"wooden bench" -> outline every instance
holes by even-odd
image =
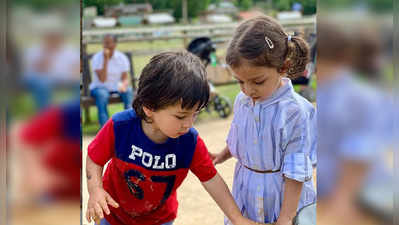
[[[92,73],[90,66],[90,61],[92,57],[95,54],[83,54],[82,56],[83,66],[82,81],[80,101],[81,106],[84,108],[85,119],[85,123],[87,124],[91,122],[90,115],[90,106],[95,106],[95,100],[94,98],[90,96],[89,84],[91,83]],[[135,77],[133,66],[132,53],[130,52],[124,52],[124,54],[128,57],[130,64],[130,73],[131,83],[134,90],[136,89],[136,83],[137,79]],[[118,94],[112,94],[109,99],[109,104],[120,103],[122,102],[122,100]]]

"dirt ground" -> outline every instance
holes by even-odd
[[[10,211],[12,225],[62,225],[79,224],[79,220],[84,225],[93,225],[94,223],[88,223],[85,217],[86,208],[88,197],[85,169],[82,169],[82,209],[80,212],[80,205],[75,202],[62,202],[50,205],[43,205],[38,208],[26,207],[13,208]],[[215,203],[202,186],[198,179],[190,172],[178,191],[179,210],[177,219],[175,221],[174,225],[210,225],[223,224],[224,216],[222,212]],[[225,141],[232,118],[232,116],[226,119],[212,118],[200,122],[194,126],[199,132],[210,152],[220,152],[225,146]],[[217,169],[231,190],[233,179],[233,173],[236,160],[230,159],[221,165],[217,165]],[[87,146],[94,137],[83,137],[83,168],[85,168],[85,161],[87,153]],[[15,172],[18,168],[17,163],[12,163]],[[11,197],[12,199],[20,197],[15,192]]]

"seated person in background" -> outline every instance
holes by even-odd
[[[79,80],[79,67],[80,63],[79,58],[79,50],[67,42],[65,32],[58,27],[56,21],[54,25],[43,28],[39,43],[35,43],[24,52],[23,60],[22,83],[24,88],[31,92],[35,103],[35,107],[40,111],[48,108],[52,102],[55,88],[62,86],[73,88],[78,88]]]
[[[117,41],[116,37],[111,35],[105,35],[103,42],[103,50],[94,55],[91,62],[91,68],[93,72],[92,82],[90,85],[90,90],[91,96],[95,98],[96,103],[98,110],[98,116],[101,128],[109,118],[107,107],[108,101],[111,94],[115,93],[119,94],[124,104],[125,109],[131,107],[133,96],[133,91],[129,84],[128,72],[129,70],[129,61],[126,55],[119,51],[115,50]]]

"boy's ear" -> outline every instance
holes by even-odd
[[[153,110],[150,109],[144,106],[142,107],[144,112],[148,118],[152,117],[153,113]]]

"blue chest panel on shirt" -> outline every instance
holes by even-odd
[[[115,114],[112,118],[114,125],[115,147],[115,156],[121,160],[140,166],[150,170],[159,170],[157,171],[174,170],[184,168],[189,168],[195,151],[198,133],[193,127],[188,133],[175,139],[170,138],[163,144],[157,144],[151,141],[143,132],[141,124],[141,120],[132,109]]]
[[[79,141],[81,137],[81,126],[76,126],[76,124],[80,124],[80,102],[79,98],[69,102],[61,106],[62,117],[63,125],[64,136],[67,138],[71,139],[74,141]]]

